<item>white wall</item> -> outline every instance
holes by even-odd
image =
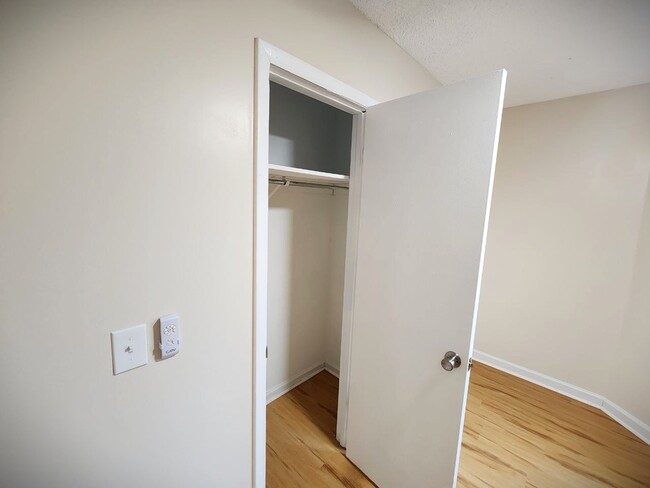
[[[269,261],[268,284],[268,334],[269,356],[267,363],[267,391],[271,392],[309,370],[326,363],[338,370],[340,361],[340,350],[347,214],[347,191],[337,191],[335,196],[329,190],[292,187],[278,189],[269,202]]]
[[[253,91],[254,37],[259,36],[377,99],[387,100],[434,86],[433,78],[345,0],[189,1],[36,1],[0,2],[0,300],[0,331],[6,345],[0,358],[0,486],[22,487],[251,486],[253,163]],[[181,314],[184,350],[175,358],[143,367],[114,378],[111,370],[110,331],[146,322],[152,351],[152,326],[158,317],[171,311]]]
[[[481,351],[606,396],[646,422],[650,422],[649,397],[640,398],[640,391],[648,391],[647,368],[648,321],[647,316],[648,254],[639,233],[647,195],[650,170],[650,84],[630,88],[507,109],[503,117],[477,332],[476,348]],[[632,356],[631,363],[619,355],[624,349]],[[622,340],[627,345],[619,350]]]

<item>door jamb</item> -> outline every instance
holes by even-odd
[[[346,246],[345,278],[343,307],[337,437],[342,446],[346,444],[353,306],[361,185],[364,119],[363,114],[366,108],[377,104],[375,100],[327,74],[256,37],[255,42],[254,142],[254,212],[253,297],[253,387],[252,472],[253,488],[264,488],[266,471],[266,362],[267,328],[268,244],[268,180],[269,128],[269,80],[276,82],[352,114],[353,118],[353,139],[351,159]]]

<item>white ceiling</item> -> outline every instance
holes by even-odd
[[[502,68],[508,69],[506,105],[511,106],[548,100],[650,82],[650,0],[351,0],[356,7],[444,84],[450,83]]]

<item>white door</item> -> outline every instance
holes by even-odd
[[[381,488],[449,488],[455,485],[469,375],[467,359],[471,358],[491,193],[506,74],[502,70],[489,75],[373,106],[366,111],[357,270],[353,315],[347,444],[347,456]],[[441,361],[447,351],[454,351],[461,358],[461,365],[449,372],[442,368]]]

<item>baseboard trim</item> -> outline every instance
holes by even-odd
[[[602,411],[628,430],[648,444],[650,444],[650,426],[612,402],[605,398],[603,400]]]
[[[272,388],[267,390],[267,404],[282,396],[322,371],[326,369],[326,363],[320,363],[318,364],[306,369],[299,373],[291,379],[284,382]]]
[[[473,359],[487,365],[551,390],[597,408],[602,408],[603,402],[603,397],[592,392],[540,373],[479,351],[474,350]]]
[[[573,399],[600,409],[614,420],[648,444],[650,444],[650,427],[639,419],[612,402],[600,395],[565,382],[479,351],[474,350],[473,359],[479,362],[553,391]]]
[[[325,371],[329,372],[331,374],[337,378],[339,378],[340,373],[339,369],[333,366],[328,363],[325,363],[324,367]]]

